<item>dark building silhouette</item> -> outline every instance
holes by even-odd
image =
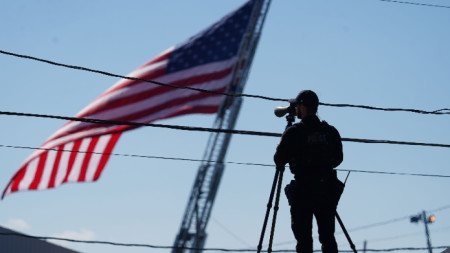
[[[69,249],[38,239],[19,236],[24,234],[8,229],[0,227],[0,252],[15,253],[27,253],[31,252],[36,253],[80,253]],[[10,234],[18,234],[16,235],[12,235]]]

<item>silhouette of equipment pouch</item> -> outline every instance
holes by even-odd
[[[295,190],[296,186],[295,184],[295,180],[291,180],[291,182],[285,186],[284,190],[289,204],[291,207],[295,201]]]
[[[331,186],[331,191],[328,196],[332,198],[331,199],[334,204],[337,205],[342,194],[345,186],[338,178],[334,178],[330,179],[332,180],[331,184],[328,185]],[[285,186],[284,190],[289,204],[291,206],[295,203],[297,199],[298,199],[296,195],[297,195],[296,182],[295,180],[291,180],[291,182]]]

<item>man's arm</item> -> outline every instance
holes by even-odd
[[[343,151],[341,137],[338,131],[335,127],[331,126],[331,143],[333,152],[332,163],[332,168],[335,168],[341,164],[343,160]]]
[[[289,127],[283,134],[281,138],[280,142],[277,147],[276,150],[274,157],[274,161],[277,167],[283,167],[284,169],[285,164],[289,162],[292,158],[294,153],[294,143],[295,127],[293,126],[294,127]]]

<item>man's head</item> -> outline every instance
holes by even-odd
[[[315,115],[317,112],[319,101],[318,97],[315,92],[314,92],[310,90],[304,90],[299,93],[295,99],[290,99],[289,101],[290,103],[294,103],[296,104],[297,116],[302,119],[306,116],[311,115]]]

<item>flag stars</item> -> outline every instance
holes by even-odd
[[[198,35],[193,37],[186,43],[180,46],[173,51],[169,61],[168,71],[174,72],[185,69],[197,66],[197,65],[210,63],[216,61],[220,61],[229,59],[237,54],[243,35],[248,25],[248,21],[252,7],[253,5],[249,4],[232,14],[225,19],[215,24],[208,29]]]

